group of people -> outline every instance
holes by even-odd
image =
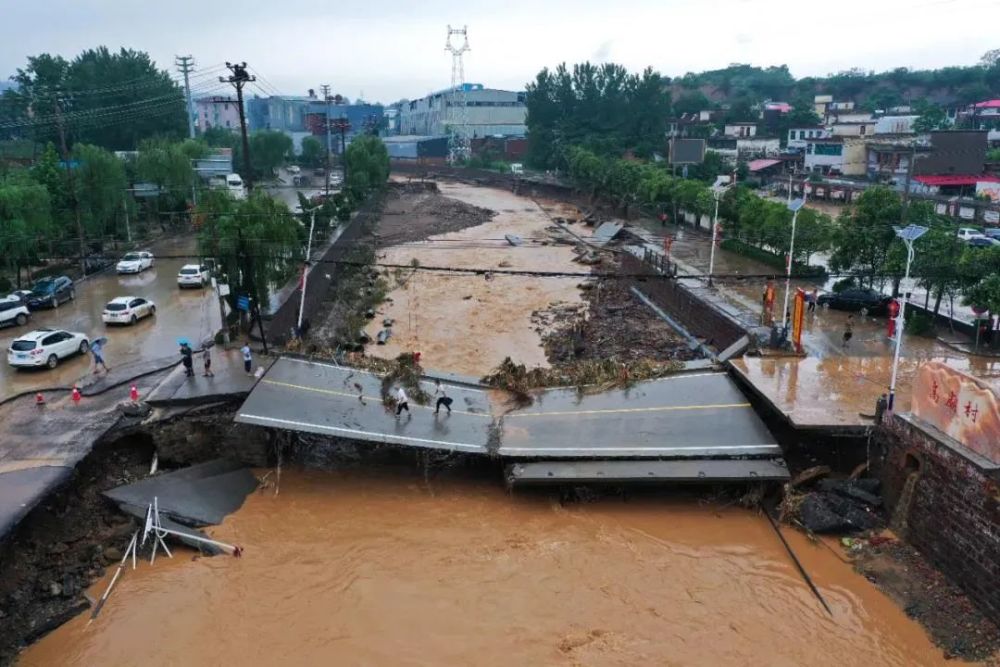
[[[180,342],[180,353],[182,357],[182,363],[185,369],[185,375],[191,378],[195,374],[193,369],[194,363],[194,352],[187,340],[182,339]],[[215,377],[212,368],[211,346],[207,345],[202,348],[201,356],[204,370],[203,377]],[[240,349],[244,364],[244,370],[247,375],[252,375],[253,361],[252,352],[247,342]]]
[[[453,402],[452,398],[448,396],[440,380],[435,380],[435,388],[432,397],[436,399],[434,414],[437,415],[442,407],[446,409],[449,416],[452,411],[451,406]],[[398,386],[395,393],[396,405],[396,410],[395,415],[398,420],[404,410],[407,414],[408,418],[412,416],[408,403],[408,397],[403,387]]]

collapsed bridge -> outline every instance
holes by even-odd
[[[382,405],[380,377],[363,370],[284,356],[269,368],[237,412],[236,422],[382,444],[498,457],[508,461],[507,478],[510,484],[609,482],[731,482],[787,480],[788,473],[780,447],[739,389],[725,372],[700,370],[637,383],[631,387],[590,394],[563,388],[538,391],[531,406],[511,409],[507,395],[469,381],[442,381],[453,402],[451,413],[434,414],[434,406],[409,405],[412,413],[397,418]],[[421,386],[431,394],[434,377],[424,377]]]

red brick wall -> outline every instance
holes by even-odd
[[[876,433],[878,451],[873,453],[873,472],[881,479],[887,508],[892,516],[899,508],[900,517],[905,516],[906,526],[901,536],[919,550],[938,568],[963,589],[988,616],[1000,619],[1000,487],[997,472],[980,468],[951,447],[901,417],[897,417]],[[907,477],[915,470],[919,470],[907,507],[900,507]]]

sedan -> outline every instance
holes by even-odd
[[[28,307],[33,310],[45,307],[56,308],[62,303],[75,299],[75,290],[72,280],[65,276],[43,278],[36,282],[27,301]]]
[[[118,274],[122,274],[139,273],[153,266],[154,256],[149,252],[143,251],[141,252],[131,252],[126,254],[122,258],[116,265],[116,270]]]
[[[89,340],[85,334],[61,330],[41,329],[29,333],[14,340],[8,350],[8,364],[14,367],[35,367],[46,366],[51,369],[56,367],[60,360],[76,354],[86,354],[89,349]]]
[[[993,238],[983,236],[970,239],[967,243],[970,247],[979,248],[986,248],[1000,246],[1000,240]]]
[[[885,313],[891,298],[873,289],[865,288],[850,288],[838,293],[822,294],[817,300],[818,305],[840,310],[851,311],[858,311],[865,308],[872,315]]]
[[[102,321],[107,324],[134,324],[141,318],[155,315],[156,307],[154,303],[141,297],[126,296],[115,298],[106,305],[102,315]]]

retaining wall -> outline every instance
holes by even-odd
[[[898,533],[919,550],[939,569],[966,592],[972,600],[991,618],[1000,618],[1000,468],[992,469],[981,467],[963,454],[961,446],[904,416],[898,415],[876,432],[877,455],[873,451],[872,470],[882,481],[884,498]]]

